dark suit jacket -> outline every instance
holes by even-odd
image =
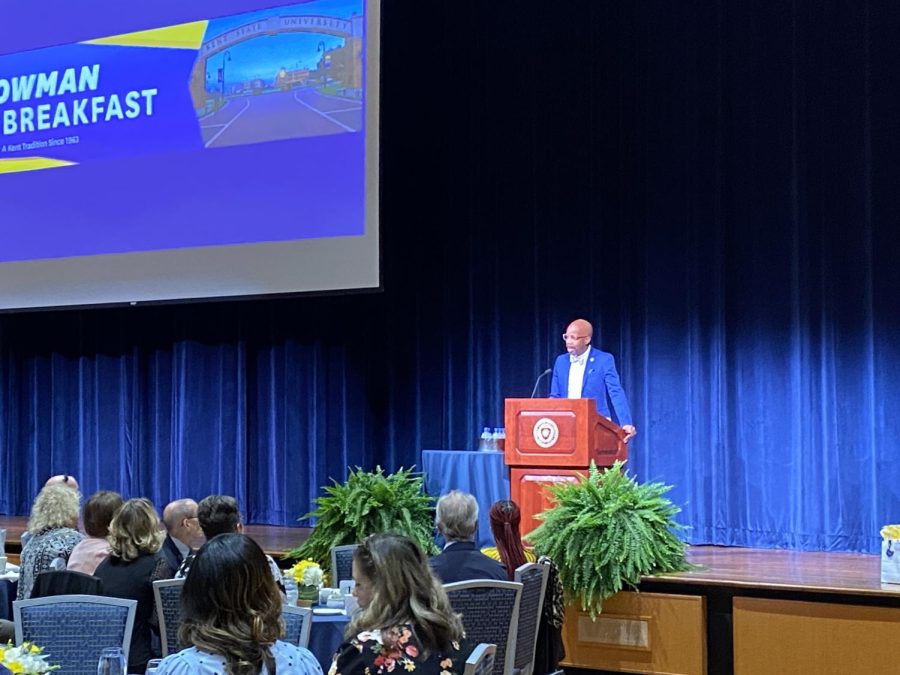
[[[456,542],[451,544],[440,554],[431,558],[429,562],[433,570],[443,583],[451,583],[479,579],[487,579],[504,581],[508,580],[507,573],[504,566],[481,553],[476,547],[475,542]]]
[[[607,393],[612,403],[619,425],[632,425],[632,419],[629,405],[617,372],[613,355],[592,347],[587,359],[584,375],[581,397],[594,399],[599,413],[608,418],[612,417],[607,400]],[[556,359],[552,375],[550,397],[555,398],[567,398],[570,364],[569,353],[564,353]]]
[[[184,560],[184,558],[171,536],[167,534],[160,550],[161,553],[165,558],[172,570],[177,571],[181,566]]]

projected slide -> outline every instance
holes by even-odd
[[[65,273],[59,282],[71,286],[74,261],[88,262],[76,282],[93,292],[100,283],[106,290],[99,297],[33,299],[21,303],[0,291],[0,308],[253,294],[377,286],[377,108],[371,108],[372,54],[368,36],[373,24],[364,0],[315,0],[214,17],[215,1],[197,2],[191,9],[210,14],[172,25],[155,25],[162,17],[148,16],[146,29],[0,55],[0,195],[5,213],[0,225],[0,284],[11,275],[28,287],[29,263],[39,264],[41,293],[52,289],[47,263],[58,258]],[[182,287],[172,277],[184,260],[143,254],[192,250],[202,257],[190,258]],[[310,240],[350,240],[347,253],[322,253]],[[294,256],[286,256],[283,248],[271,259],[258,246],[269,243],[293,244]],[[335,267],[358,271],[361,263],[370,275],[335,278]],[[121,256],[130,256],[123,279],[104,267],[104,260],[122,270]],[[240,269],[241,284],[233,279],[236,263],[262,266],[258,279],[251,268]],[[235,257],[234,247],[249,247],[250,258]],[[276,258],[288,267],[275,273],[269,268]],[[324,258],[332,262],[324,278],[318,279]],[[112,293],[108,285],[111,280],[124,284]],[[87,13],[85,22],[99,23]]]

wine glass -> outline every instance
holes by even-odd
[[[122,647],[112,647],[110,648],[104,648],[99,659],[97,671],[98,675],[126,675],[126,662]]]

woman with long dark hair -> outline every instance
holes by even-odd
[[[353,566],[354,590],[360,609],[346,630],[347,638],[335,656],[329,675],[378,675],[389,672],[404,673],[415,672],[424,675],[449,675],[463,673],[465,661],[471,650],[469,644],[463,644],[463,628],[459,616],[453,612],[442,586],[430,569],[427,558],[417,544],[407,537],[394,534],[376,534],[367,537],[354,553]]]
[[[500,562],[506,569],[508,579],[513,581],[516,569],[527,562],[535,562],[536,558],[532,552],[525,549],[522,541],[520,529],[521,514],[518,505],[510,500],[499,500],[492,505],[489,514],[491,529],[497,548],[482,548],[482,553]]]
[[[253,540],[242,534],[220,534],[203,545],[194,558],[182,592],[183,619],[179,631],[179,641],[194,646],[163,659],[157,671],[158,675],[173,674],[205,674],[252,675],[280,673],[294,675],[321,675],[322,671],[317,661],[307,649],[278,640],[283,633],[282,598],[269,569],[264,553]]]

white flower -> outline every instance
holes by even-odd
[[[303,585],[320,587],[323,582],[323,573],[320,567],[316,566],[310,566],[303,571]]]

